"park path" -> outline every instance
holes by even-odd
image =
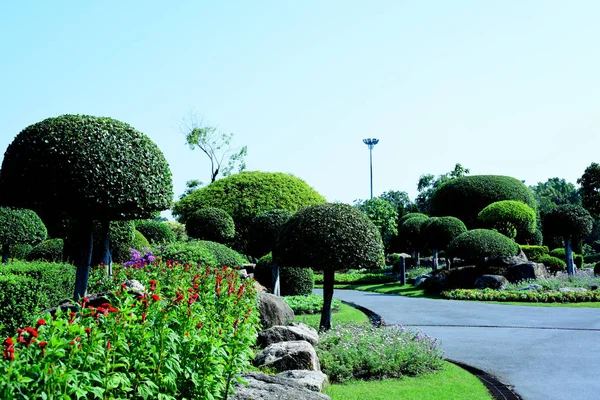
[[[578,308],[554,308],[489,304],[475,302],[425,299],[347,290],[335,290],[334,298],[354,303],[379,314],[388,325],[400,325],[413,327],[441,341],[446,357],[480,369],[494,376],[500,381],[511,386],[525,400],[600,400],[600,309]],[[314,293],[323,293],[319,288]]]

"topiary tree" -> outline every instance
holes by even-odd
[[[85,296],[93,247],[93,221],[99,221],[103,227],[103,260],[109,260],[109,221],[116,220],[150,218],[153,212],[170,208],[173,196],[173,191],[169,167],[162,153],[149,138],[129,125],[110,118],[75,115],[65,115],[40,121],[22,130],[7,148],[0,173],[0,202],[4,205],[29,208],[37,212],[43,220],[55,221],[67,218],[77,223],[74,263],[77,267],[75,298]]]
[[[164,224],[171,229],[174,234],[176,242],[177,241],[184,242],[188,240],[188,237],[186,231],[185,225],[181,223],[174,221],[165,221]]]
[[[450,243],[457,237],[463,233],[467,232],[467,228],[463,222],[457,218],[453,217],[432,217],[426,223],[423,231],[423,235],[428,246],[432,249],[433,255],[433,270],[438,269],[438,250],[445,250]],[[449,257],[446,255],[446,261],[449,268],[450,266]]]
[[[215,257],[217,267],[224,267],[226,266],[235,269],[239,269],[248,262],[246,258],[234,250],[220,243],[215,242],[211,241],[206,241],[200,240],[196,242],[199,246],[203,246],[212,252]]]
[[[478,213],[487,206],[495,202],[505,200],[516,200],[524,203],[536,210],[536,203],[531,192],[524,183],[517,179],[508,176],[488,175],[476,175],[457,178],[449,181],[440,187],[435,193],[432,199],[432,216],[454,216],[463,221],[469,229],[476,228]]]
[[[334,288],[334,278],[336,270],[351,268],[381,268],[384,264],[383,244],[378,230],[372,222],[363,214],[350,205],[337,203],[333,204],[322,204],[310,206],[296,213],[281,229],[279,237],[273,252],[274,264],[292,267],[312,268],[314,270],[322,270],[324,274],[324,302],[320,325],[320,330],[327,330],[331,328],[331,304]]]
[[[248,235],[249,239],[248,246],[248,254],[254,257],[260,258],[271,252],[276,242],[277,236],[281,227],[292,217],[293,213],[287,210],[278,209],[262,212],[253,218],[248,230]]]
[[[483,228],[496,230],[509,238],[514,239],[518,236],[532,235],[536,229],[536,214],[535,210],[523,202],[512,200],[504,200],[492,203],[479,212],[478,217],[478,221]]]
[[[574,264],[572,250],[572,241],[573,237],[583,237],[591,232],[592,228],[593,220],[589,212],[581,206],[568,204],[558,206],[547,214],[544,219],[544,234],[556,237],[562,237],[564,241],[564,246],[566,253],[567,271],[569,275],[574,275]]]
[[[59,262],[63,261],[63,248],[64,244],[63,239],[58,238],[46,240],[33,247],[31,251],[27,254],[26,261],[34,261]]]
[[[226,243],[235,237],[235,225],[233,219],[227,212],[220,208],[210,207],[206,207],[195,212],[187,219],[185,223],[187,235],[192,238],[217,242],[220,243]]]
[[[151,245],[158,244],[165,244],[174,242],[176,239],[175,235],[171,228],[164,223],[159,221],[148,219],[150,220],[141,220],[135,222],[135,229],[142,233],[145,238],[149,241]]]
[[[423,234],[423,230],[430,217],[423,215],[417,215],[407,219],[399,227],[398,232],[398,236],[408,243],[412,250],[415,261],[415,267],[420,267],[420,252],[425,244],[425,237]]]
[[[514,256],[518,254],[520,250],[519,246],[511,239],[502,234],[495,231],[484,229],[474,229],[461,234],[454,239],[449,245],[447,249],[448,256],[457,257],[483,263],[487,257],[505,257]]]
[[[236,235],[233,246],[237,250],[247,254],[248,228],[253,217],[265,211],[277,209],[284,209],[294,213],[307,206],[326,202],[327,201],[304,181],[289,174],[257,171],[243,172],[216,181],[207,186],[197,190],[177,202],[173,208],[173,213],[183,224],[197,210],[207,207],[216,207],[225,210],[234,220],[236,228]]]
[[[385,248],[388,249],[390,245],[391,238],[398,233],[398,211],[387,201],[381,198],[373,198],[368,200],[358,202],[354,205],[369,218],[375,225],[379,229]]]
[[[0,242],[2,253],[2,263],[7,263],[10,255],[10,249],[11,245],[22,244],[36,244],[47,238],[47,233],[46,228],[42,221],[34,211],[27,209],[15,209],[7,207],[0,207]]]

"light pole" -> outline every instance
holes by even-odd
[[[379,139],[373,138],[369,138],[367,139],[363,139],[363,143],[364,143],[368,146],[370,153],[370,190],[371,200],[373,197],[373,183],[372,162],[372,150],[375,145],[379,142]]]

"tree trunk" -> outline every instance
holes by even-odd
[[[406,261],[405,257],[401,257],[399,263],[399,267],[400,271],[399,272],[401,286],[406,284]]]
[[[109,226],[109,221],[105,220],[102,224],[102,247],[100,263],[104,264],[106,267],[106,271],[108,276],[112,276],[112,256],[110,247]]]
[[[435,248],[431,251],[433,251],[433,266],[432,270],[434,270],[434,271],[438,269],[438,250],[439,249]]]
[[[420,268],[420,251],[419,249],[415,249],[414,254],[415,252],[415,259],[414,268]]]
[[[324,300],[320,323],[319,331],[321,332],[326,331],[331,329],[331,306],[334,290],[334,278],[335,270],[325,269],[324,272],[324,277],[323,292]]]
[[[446,259],[446,265],[448,270],[450,270],[451,266],[451,262],[452,258],[448,257],[444,258]]]
[[[10,252],[10,248],[9,244],[6,244],[6,243],[2,245],[2,263],[6,264],[7,263],[8,263]]]
[[[571,237],[565,237],[564,239],[566,255],[567,268],[567,272],[569,276],[573,276],[574,274],[574,261],[573,261]]]
[[[280,296],[280,269],[278,265],[272,265],[272,284],[273,294],[277,296]]]
[[[86,296],[93,246],[93,232],[92,221],[82,221],[79,227],[79,233],[76,245],[74,263],[76,267],[76,275],[74,299],[77,301],[80,298]]]

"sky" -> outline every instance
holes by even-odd
[[[600,160],[600,51],[599,2],[594,0],[452,1],[354,1],[350,0],[256,1],[72,1],[0,1],[0,156],[23,128],[47,118],[70,113],[112,117],[132,125],[152,139],[164,153],[173,174],[174,200],[178,199],[190,179],[210,180],[210,162],[200,151],[187,148],[181,122],[193,111],[208,125],[233,134],[233,147],[248,145],[247,169],[289,173],[302,179],[330,201],[351,202],[370,197],[369,152],[363,138],[379,138],[373,152],[373,195],[390,190],[406,191],[414,200],[420,175],[447,173],[459,162],[474,174],[512,175],[530,186],[557,176],[575,184],[587,166]]]

